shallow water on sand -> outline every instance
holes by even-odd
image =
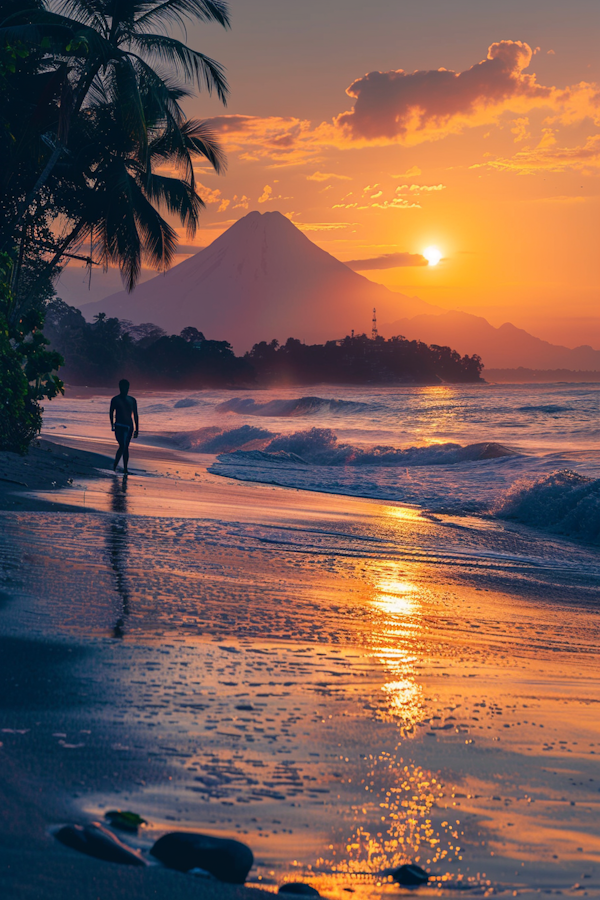
[[[252,846],[258,863],[251,876],[267,886],[288,879],[308,880],[331,898],[353,891],[369,897],[401,891],[372,873],[412,860],[439,876],[435,883],[448,896],[460,889],[513,896],[546,890],[600,897],[600,720],[600,665],[598,661],[600,562],[595,550],[507,523],[429,514],[392,504],[228,482],[207,473],[182,456],[168,464],[144,461],[147,475],[77,486],[62,495],[74,512],[4,514],[0,545],[4,593],[1,628],[6,640],[58,641],[74,651],[68,682],[76,697],[58,710],[3,707],[4,750],[29,760],[32,772],[70,793],[81,816],[95,816],[114,806],[137,809],[151,824],[142,841],[165,829],[194,828],[240,837]],[[80,511],[84,489],[89,512]]]

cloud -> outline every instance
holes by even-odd
[[[409,185],[407,184],[401,185],[396,188],[396,193],[404,193],[409,192],[413,193],[426,192],[438,192],[446,189],[446,186],[440,183],[436,185],[419,185],[413,184]]]
[[[238,208],[247,209],[249,208],[249,199],[245,194],[238,198],[238,195],[234,195],[233,199],[234,203],[232,208],[234,209]]]
[[[600,125],[600,85],[583,82],[562,88],[539,84],[536,75],[525,71],[533,59],[533,50],[526,42],[503,40],[490,45],[486,58],[459,73],[442,68],[408,73],[401,69],[382,72],[375,71],[355,80],[346,91],[355,100],[353,108],[326,122],[317,123],[291,116],[258,117],[241,115],[222,115],[206,120],[228,152],[247,162],[262,162],[272,168],[287,166],[309,165],[317,170],[306,178],[313,181],[346,180],[347,176],[327,171],[323,161],[329,151],[395,144],[412,145],[440,139],[478,126],[499,124],[504,116],[518,141],[529,140],[527,117],[537,109],[547,116],[545,125],[568,126],[590,119]],[[401,178],[413,178],[421,174],[418,166],[412,166]]]
[[[328,222],[306,223],[295,222],[294,224],[302,231],[312,232],[313,231],[331,231],[345,229],[357,223],[341,222]]]
[[[236,153],[241,160],[252,162],[266,160],[273,166],[287,166],[320,161],[323,150],[323,142],[317,139],[317,134],[310,121],[291,117],[259,117],[240,115],[221,115],[207,120],[207,124],[214,132],[227,153]]]
[[[332,173],[324,173],[317,171],[310,175],[306,176],[306,179],[310,181],[322,182],[335,179],[336,180],[350,180],[352,179],[348,176]]]
[[[417,166],[413,166],[403,173],[398,175],[392,175],[391,178],[406,178],[417,177],[422,174],[422,170]]]
[[[538,84],[535,75],[523,73],[532,60],[533,52],[529,45],[520,41],[501,41],[490,45],[486,59],[459,73],[444,69],[416,71],[408,74],[403,70],[370,73],[352,83],[346,93],[356,101],[353,109],[337,117],[337,124],[353,138],[380,139],[406,139],[412,134],[420,135],[422,139],[463,129],[468,124],[493,120],[500,110],[522,102],[528,108],[548,102],[553,90]]]
[[[401,208],[405,209],[414,208],[422,208],[420,204],[416,202],[411,202],[405,198],[400,197],[396,197],[392,199],[371,204],[374,208],[387,209]]]
[[[536,148],[526,148],[509,158],[497,158],[484,163],[471,166],[472,169],[479,168],[489,168],[506,172],[513,172],[517,174],[534,174],[538,172],[548,172],[557,173],[568,171],[588,172],[597,174],[600,164],[600,135],[593,135],[588,137],[584,145],[572,147],[559,147],[553,132],[549,128]]]
[[[197,192],[204,202],[206,204],[222,203],[223,200],[220,189],[211,189],[207,187],[199,182],[196,183]]]
[[[262,204],[271,200],[272,199],[272,189],[269,185],[265,185],[263,191],[262,195],[258,198],[258,202]]]
[[[345,265],[356,271],[361,271],[393,268],[398,267],[427,266],[428,262],[425,257],[418,253],[396,252],[365,259],[345,261]]]

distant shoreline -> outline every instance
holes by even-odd
[[[550,384],[555,383],[584,384],[588,383],[593,384],[600,383],[600,371],[581,371],[562,369],[530,369],[522,367],[516,368],[486,368],[483,373],[489,382],[502,383],[506,384],[525,383],[531,384],[540,383]]]

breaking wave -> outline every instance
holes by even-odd
[[[224,453],[243,447],[250,447],[256,442],[263,444],[270,438],[274,437],[274,433],[256,426],[244,425],[236,429],[224,430],[216,426],[210,426],[191,431],[165,436],[164,441],[180,450],[193,451],[203,453]]]
[[[258,403],[252,398],[234,398],[218,405],[216,409],[220,412],[229,412],[240,414],[269,417],[299,417],[307,415],[322,414],[345,415],[356,413],[361,413],[368,409],[381,408],[381,405],[364,403],[364,402],[329,399],[309,396],[290,400],[276,399],[263,403]]]
[[[528,525],[544,528],[558,534],[593,542],[600,542],[600,479],[593,480],[567,469],[537,479],[525,478],[517,480],[493,511],[501,518],[514,519]]]
[[[497,443],[485,442],[464,446],[455,443],[433,444],[428,446],[403,449],[387,445],[369,447],[340,443],[334,431],[328,428],[313,428],[288,434],[277,434],[266,429],[248,424],[228,431],[213,425],[192,431],[162,436],[160,440],[183,450],[204,453],[227,454],[219,457],[221,462],[241,463],[245,460],[252,463],[259,459],[263,462],[291,462],[320,466],[421,466],[444,465],[472,461],[490,460],[519,455],[512,450]]]
[[[495,443],[480,443],[466,446],[450,443],[401,449],[390,446],[379,446],[365,448],[339,442],[336,434],[330,429],[313,428],[291,434],[275,436],[260,449],[262,462],[267,462],[270,456],[279,455],[274,461],[280,461],[285,453],[287,462],[294,456],[300,463],[322,466],[417,466],[444,465],[468,461],[487,460],[516,455],[514,451]],[[244,458],[253,462],[257,457],[247,455],[247,451],[241,448],[227,459],[220,457],[220,462],[242,463]]]

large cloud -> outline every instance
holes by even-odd
[[[526,108],[548,101],[553,89],[537,84],[535,75],[522,72],[530,64],[533,53],[529,45],[520,41],[501,41],[490,45],[486,59],[459,73],[444,69],[416,71],[408,74],[403,70],[372,72],[352,83],[346,93],[357,100],[352,110],[339,116],[336,122],[353,137],[374,140],[381,138],[402,138],[411,132],[447,130],[453,123],[462,127],[467,119],[477,118],[482,112],[506,107],[507,103],[520,107],[523,100]]]
[[[345,261],[345,265],[354,270],[358,271],[375,270],[399,267],[424,266],[428,266],[428,261],[423,255],[418,253],[396,252],[370,258]]]
[[[511,124],[516,141],[536,140],[540,126],[523,118],[537,110],[545,117],[541,127],[570,126],[588,120],[600,125],[600,86],[584,82],[560,88],[538,84],[535,74],[525,73],[533,57],[531,47],[526,42],[505,40],[491,44],[486,58],[462,72],[439,69],[433,70],[372,72],[353,82],[346,91],[355,101],[353,109],[342,113],[332,120],[318,124],[291,116],[258,117],[243,115],[216,116],[208,121],[228,151],[247,161],[263,161],[271,167],[322,164],[331,150],[395,144],[412,145],[443,138],[483,124]],[[310,180],[335,179],[329,167],[308,176]],[[569,160],[565,158],[558,166],[578,168],[578,159]]]

